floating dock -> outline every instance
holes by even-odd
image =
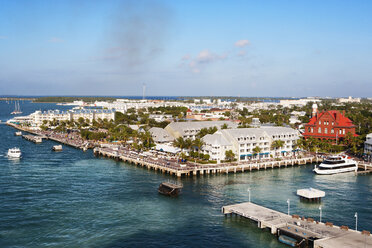
[[[31,141],[37,144],[40,143],[42,143],[42,138],[41,136],[31,135],[23,135],[21,136],[27,140]]]
[[[347,248],[368,247],[372,247],[372,238],[369,231],[362,231],[362,232],[351,230],[346,226],[338,227],[329,222],[325,223],[319,222],[311,218],[301,218],[297,215],[290,215],[255,204],[250,202],[240,204],[230,205],[222,207],[223,214],[234,214],[251,220],[256,222],[259,228],[268,228],[273,235],[288,237],[296,240],[299,247],[320,248]]]
[[[161,194],[169,196],[177,196],[180,194],[181,190],[184,187],[180,184],[179,184],[168,182],[163,182],[159,185],[158,192]]]
[[[297,190],[297,195],[300,196],[301,200],[306,200],[312,202],[312,201],[316,202],[320,202],[321,200],[321,198],[325,197],[325,192],[317,189],[311,188],[307,188],[305,189],[301,189]]]

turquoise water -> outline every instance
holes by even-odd
[[[94,157],[91,152],[85,152],[64,146],[63,152],[52,152],[51,148],[55,143],[49,140],[37,145],[14,135],[14,129],[0,124],[0,247],[173,247],[286,247],[278,242],[269,232],[258,229],[255,224],[241,218],[225,217],[221,214],[221,206],[249,200],[247,188],[251,187],[251,198],[253,202],[284,212],[287,211],[287,199],[291,200],[291,213],[319,219],[318,204],[301,203],[295,193],[298,188],[312,187],[326,191],[326,197],[322,203],[323,213],[322,221],[330,221],[338,225],[347,225],[351,228],[355,227],[354,213],[358,212],[359,219],[358,229],[372,230],[372,175],[358,176],[351,174],[328,176],[319,176],[312,174],[312,165],[282,169],[278,169],[240,174],[214,175],[181,179],[184,185],[183,194],[176,198],[170,198],[157,194],[158,183],[173,177],[112,160]],[[24,154],[22,160],[9,160],[5,155],[7,148],[19,146]],[[21,106],[25,113],[41,108],[56,108],[51,104],[38,105],[24,102]],[[0,120],[10,118],[7,104],[0,101]]]

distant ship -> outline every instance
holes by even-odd
[[[15,110],[12,112],[10,113],[13,115],[22,114],[22,110],[21,112],[19,102],[15,101]]]

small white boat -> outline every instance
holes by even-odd
[[[314,170],[313,171],[318,174],[324,175],[328,175],[341,173],[350,172],[356,172],[358,168],[357,162],[350,158],[351,157],[336,155],[338,156],[330,156],[324,159],[322,163],[318,166],[315,166]]]
[[[62,151],[63,147],[62,149],[62,145],[56,145],[52,147],[52,150],[55,151]]]
[[[15,136],[21,136],[22,134],[22,132],[21,131],[17,131],[16,133],[15,131]]]
[[[9,156],[7,157],[14,158],[20,158],[22,154],[21,155],[21,150],[18,148],[17,147],[9,149],[7,155]]]

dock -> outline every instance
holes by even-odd
[[[78,142],[75,140],[71,140],[66,138],[60,137],[62,135],[46,135],[36,130],[32,130],[26,127],[22,127],[18,125],[11,123],[6,123],[7,125],[12,127],[18,130],[32,134],[27,136],[37,136],[42,138],[43,139],[47,139],[55,141],[59,143],[67,145],[72,147],[78,149],[86,150],[88,148],[92,148],[89,144],[88,142],[82,143],[84,142]]]
[[[241,162],[214,164],[182,164],[175,159],[171,160],[154,158],[155,157],[145,157],[140,154],[134,152],[126,149],[115,150],[108,148],[96,147],[93,151],[96,156],[102,156],[140,166],[151,170],[158,171],[179,177],[186,176],[191,176],[215,174],[221,174],[238,173],[249,172],[257,170],[264,170],[278,168],[284,168],[297,165],[303,165],[320,161],[320,159],[314,156],[309,156],[291,159],[285,159],[278,161],[263,161]]]
[[[42,143],[42,138],[41,136],[33,135],[22,135],[23,138],[27,140],[31,141],[37,144]]]
[[[181,184],[169,182],[163,182],[159,185],[158,192],[161,194],[169,196],[177,196],[180,194],[181,190],[183,187],[183,185]]]
[[[316,202],[320,202],[321,200],[321,198],[325,197],[325,192],[317,189],[311,188],[307,188],[305,189],[301,189],[297,190],[297,195],[301,197],[299,198],[302,200],[306,200],[312,202],[312,201]]]
[[[297,240],[298,247],[321,248],[343,248],[372,247],[372,237],[370,236],[370,232],[366,231],[361,232],[349,229],[347,226],[337,226],[332,223],[328,222],[325,223],[316,221],[311,218],[300,217],[299,215],[289,215],[251,202],[239,203],[241,204],[230,205],[222,207],[222,211],[225,216],[234,214],[251,220],[257,223],[257,226],[262,229],[266,228],[270,229],[271,233],[278,236],[283,235]]]

